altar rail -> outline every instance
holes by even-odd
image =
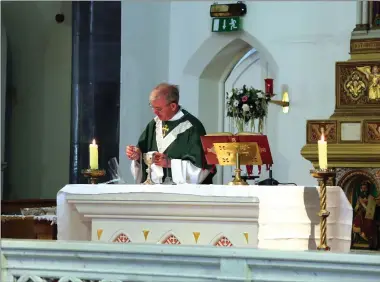
[[[347,282],[358,281],[362,282],[371,281],[379,281],[380,273],[380,256],[376,254],[344,254],[321,252],[292,252],[263,250],[243,248],[223,248],[204,246],[181,246],[137,244],[128,244],[85,242],[66,242],[27,240],[14,240],[10,239],[1,241],[1,254],[2,282],[43,282],[48,281],[71,282],[96,281],[108,282],[141,281],[167,282],[240,281],[279,281],[295,282],[304,281],[317,281],[330,282],[343,281]]]

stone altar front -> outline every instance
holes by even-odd
[[[290,250],[314,250],[319,242],[319,193],[317,187],[285,186],[253,186],[237,187],[221,185],[177,185],[173,186],[157,185],[152,186],[136,185],[100,185],[67,185],[57,194],[57,210],[58,240],[88,240],[106,242],[135,243],[232,246],[239,247],[257,247],[263,249]],[[346,252],[350,250],[352,218],[352,208],[340,187],[328,187],[327,206],[331,213],[328,219],[328,242],[334,252]]]

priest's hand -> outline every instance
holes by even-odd
[[[171,166],[171,162],[169,158],[164,154],[158,152],[154,154],[153,159],[153,163],[158,166],[165,168],[170,168]]]
[[[126,154],[129,159],[132,160],[136,161],[140,159],[141,153],[140,149],[139,148],[135,146],[130,145],[126,147]]]

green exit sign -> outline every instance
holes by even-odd
[[[240,17],[226,17],[224,18],[213,18],[212,23],[212,32],[227,32],[238,31],[242,28],[241,27]]]

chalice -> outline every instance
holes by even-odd
[[[152,153],[144,153],[143,155],[143,159],[145,163],[147,166],[146,173],[147,171],[147,179],[141,184],[146,185],[152,185],[156,184],[152,181],[151,176],[151,167],[153,163],[153,158],[154,154]]]

